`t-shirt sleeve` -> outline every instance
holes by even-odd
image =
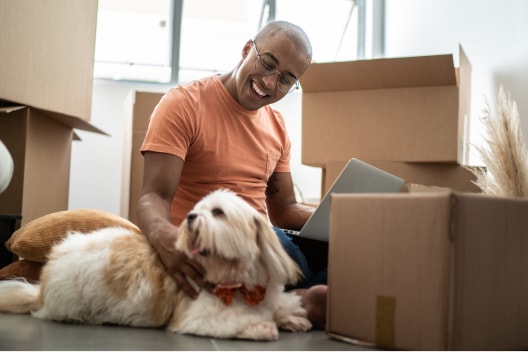
[[[195,129],[194,125],[195,121],[193,117],[194,116],[193,101],[187,93],[184,88],[178,87],[170,90],[163,96],[151,115],[148,127],[144,141],[141,147],[141,152],[150,151],[172,154],[185,160],[189,146],[193,139]]]

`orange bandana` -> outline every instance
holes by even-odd
[[[265,298],[266,288],[258,285],[252,290],[247,289],[244,284],[222,285],[219,284],[214,288],[213,293],[222,300],[224,304],[229,305],[232,301],[235,295],[237,290],[241,292],[247,302],[251,306],[256,306]]]

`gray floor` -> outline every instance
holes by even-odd
[[[0,350],[221,350],[313,350],[367,350],[360,347],[329,338],[323,331],[314,331],[306,333],[295,333],[281,332],[280,340],[272,342],[259,342],[215,339],[174,334],[164,330],[135,328],[114,326],[96,326],[76,325],[38,320],[28,315],[0,314]]]

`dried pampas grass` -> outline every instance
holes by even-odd
[[[496,196],[509,197],[528,197],[528,152],[520,125],[520,121],[516,103],[512,101],[510,96],[501,86],[499,90],[497,115],[492,115],[488,104],[483,119],[487,135],[485,139],[487,146],[476,147],[487,169],[470,169],[477,177],[475,184],[481,188],[484,193]]]

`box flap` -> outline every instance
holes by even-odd
[[[300,80],[304,93],[316,92],[366,89],[399,88],[404,87],[457,85],[453,56],[449,55],[437,55],[417,57],[375,59],[344,62],[322,63],[312,63]]]
[[[471,93],[471,81],[472,69],[471,64],[466,54],[461,45],[459,45],[459,54],[460,52],[458,76],[459,96],[459,153],[461,164],[469,164],[470,144],[471,146],[470,139]]]
[[[0,106],[0,113],[7,114],[8,114],[15,111],[21,110],[27,107],[23,106],[6,106],[4,107]]]
[[[77,117],[68,116],[54,112],[46,111],[42,110],[44,114],[61,123],[74,129],[77,129],[109,136],[109,134],[100,129],[89,122]]]
[[[46,111],[41,109],[37,109],[45,115],[53,119],[62,124],[72,128],[105,135],[110,135],[97,127],[82,119],[62,114],[56,112]],[[0,116],[3,114],[9,114],[16,111],[27,108],[33,108],[28,106],[20,105],[8,105],[11,103],[0,100]],[[77,136],[76,141],[81,139]]]

